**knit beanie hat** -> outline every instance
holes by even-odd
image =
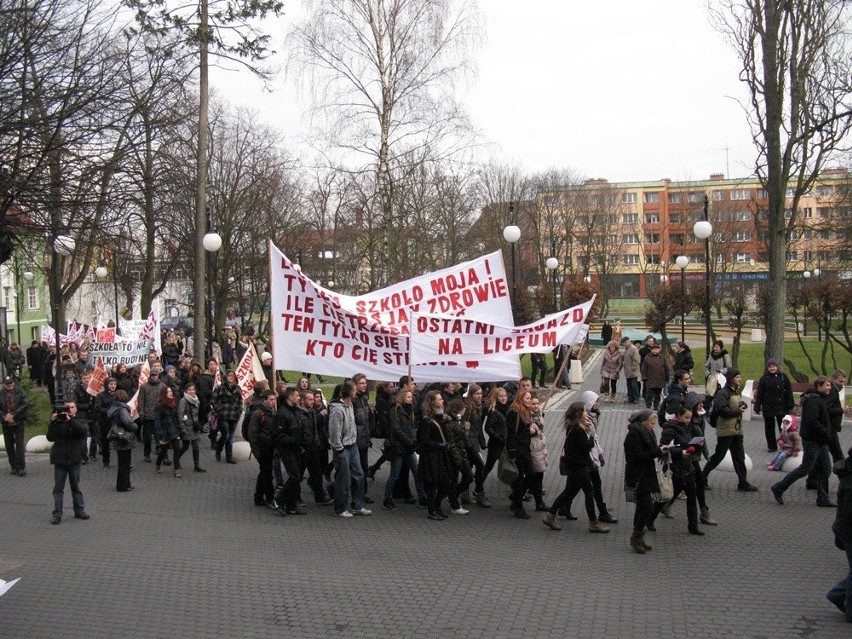
[[[773,358],[772,358],[768,360],[766,364],[767,368],[771,366],[778,366],[778,360]]]
[[[635,412],[631,414],[629,418],[629,422],[634,423],[644,423],[652,414],[656,414],[652,410],[648,409],[644,409]]]

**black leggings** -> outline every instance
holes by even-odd
[[[597,505],[599,512],[604,513],[606,510],[606,505],[603,500],[602,489],[602,483],[599,469],[589,470],[589,476],[593,490],[594,500]],[[567,504],[566,510],[570,511],[572,506],[573,498]]]
[[[634,531],[643,533],[647,524],[651,521],[654,514],[654,503],[650,493],[637,491],[636,496],[636,510],[634,516],[633,523]]]
[[[482,474],[483,483],[491,471],[498,462],[504,448],[504,443],[492,437],[489,439],[488,444],[487,455],[485,465]]]
[[[585,498],[585,505],[588,517],[591,522],[597,520],[592,483],[590,477],[590,469],[586,466],[581,467],[569,466],[566,486],[562,493],[558,496],[550,508],[549,512],[554,515],[563,507],[568,508],[576,495],[582,490]]]
[[[175,439],[164,445],[158,445],[158,453],[156,461],[158,468],[167,457],[170,448],[173,450],[175,459],[174,460],[174,470],[181,470],[180,460],[181,444],[181,439]]]

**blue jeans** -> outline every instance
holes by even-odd
[[[347,497],[352,484],[354,508],[358,510],[363,509],[365,504],[364,495],[364,475],[360,461],[360,454],[357,446],[352,445],[339,451],[333,451],[333,461],[335,469],[335,482],[334,507],[335,513],[339,515],[347,509]]]
[[[236,421],[224,420],[220,419],[218,423],[220,433],[216,448],[216,452],[221,455],[222,449],[225,448],[226,460],[232,460],[232,448],[233,440],[236,428]]]
[[[627,391],[628,397],[628,402],[634,403],[639,401],[640,395],[638,380],[637,378],[626,378]]]
[[[803,456],[801,465],[789,473],[780,481],[772,487],[775,492],[782,493],[795,482],[808,474],[812,468],[818,468],[817,487],[817,503],[825,503],[830,501],[828,490],[828,483],[831,471],[831,461],[828,444],[820,444],[807,440],[802,440]]]
[[[400,474],[402,466],[404,460],[408,459],[409,467],[415,479],[415,484],[418,497],[423,502],[426,498],[426,494],[418,472],[418,457],[413,451],[412,453],[392,458],[390,472],[385,486],[384,499],[386,501],[392,500],[394,486]]]
[[[63,513],[63,506],[64,488],[67,478],[71,489],[74,512],[77,514],[84,512],[84,499],[79,487],[81,468],[80,463],[73,466],[54,465],[54,472],[55,482],[53,491],[54,501],[54,507],[53,516],[61,518]]]
[[[843,612],[845,613],[847,621],[852,622],[852,544],[846,542],[846,550],[845,550],[849,568],[849,573],[842,579],[826,594],[826,598]]]

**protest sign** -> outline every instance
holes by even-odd
[[[107,371],[102,358],[98,357],[87,388],[87,393],[92,396],[96,396],[103,391],[104,385],[104,381],[108,378],[109,374]]]
[[[253,344],[249,343],[246,351],[241,359],[235,372],[244,403],[252,396],[255,384],[260,381],[266,381],[266,377],[263,372],[259,358]]]
[[[152,339],[136,339],[136,340],[116,342],[92,342],[89,347],[90,357],[101,357],[105,366],[111,366],[121,363],[125,364],[129,368],[146,362],[151,346]]]
[[[594,301],[594,296],[589,302],[549,315],[534,323],[517,327],[506,327],[471,319],[436,316],[413,313],[413,332],[411,342],[411,359],[413,365],[418,366],[453,357],[468,372],[466,377],[456,376],[454,379],[487,380],[500,379],[499,372],[505,369],[505,355],[512,355],[517,366],[514,375],[502,375],[505,379],[520,377],[519,355],[526,353],[548,353],[561,343],[573,343],[585,322],[588,313]]]
[[[395,379],[409,372],[409,329],[413,311],[439,313],[500,322],[504,325],[512,323],[510,297],[501,253],[497,252],[360,296],[346,296],[321,287],[303,274],[300,269],[270,243],[271,292],[275,363],[277,368],[287,370],[307,370],[350,377],[356,370],[376,379]],[[456,358],[449,357],[439,361],[431,361],[410,372],[420,381],[440,381],[446,379],[468,379]],[[504,362],[509,369],[494,379],[509,378],[517,367],[517,355],[504,355]]]
[[[97,334],[96,341],[103,343],[112,343],[116,341],[116,331],[115,327],[109,327],[107,328],[97,328]]]

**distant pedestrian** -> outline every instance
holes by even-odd
[[[613,328],[608,320],[604,320],[604,322],[602,326],[600,335],[603,345],[607,345],[612,341],[613,335]]]
[[[755,389],[754,412],[759,415],[763,414],[767,451],[772,452],[777,450],[776,438],[781,428],[782,419],[795,405],[793,397],[792,386],[786,374],[780,371],[778,361],[773,358],[767,361],[764,373],[758,381]]]
[[[3,386],[0,390],[0,414],[2,418],[3,433],[6,450],[10,465],[11,474],[22,477],[26,476],[25,443],[25,427],[29,409],[29,404],[25,392],[16,385],[14,378],[8,376],[3,379]]]

